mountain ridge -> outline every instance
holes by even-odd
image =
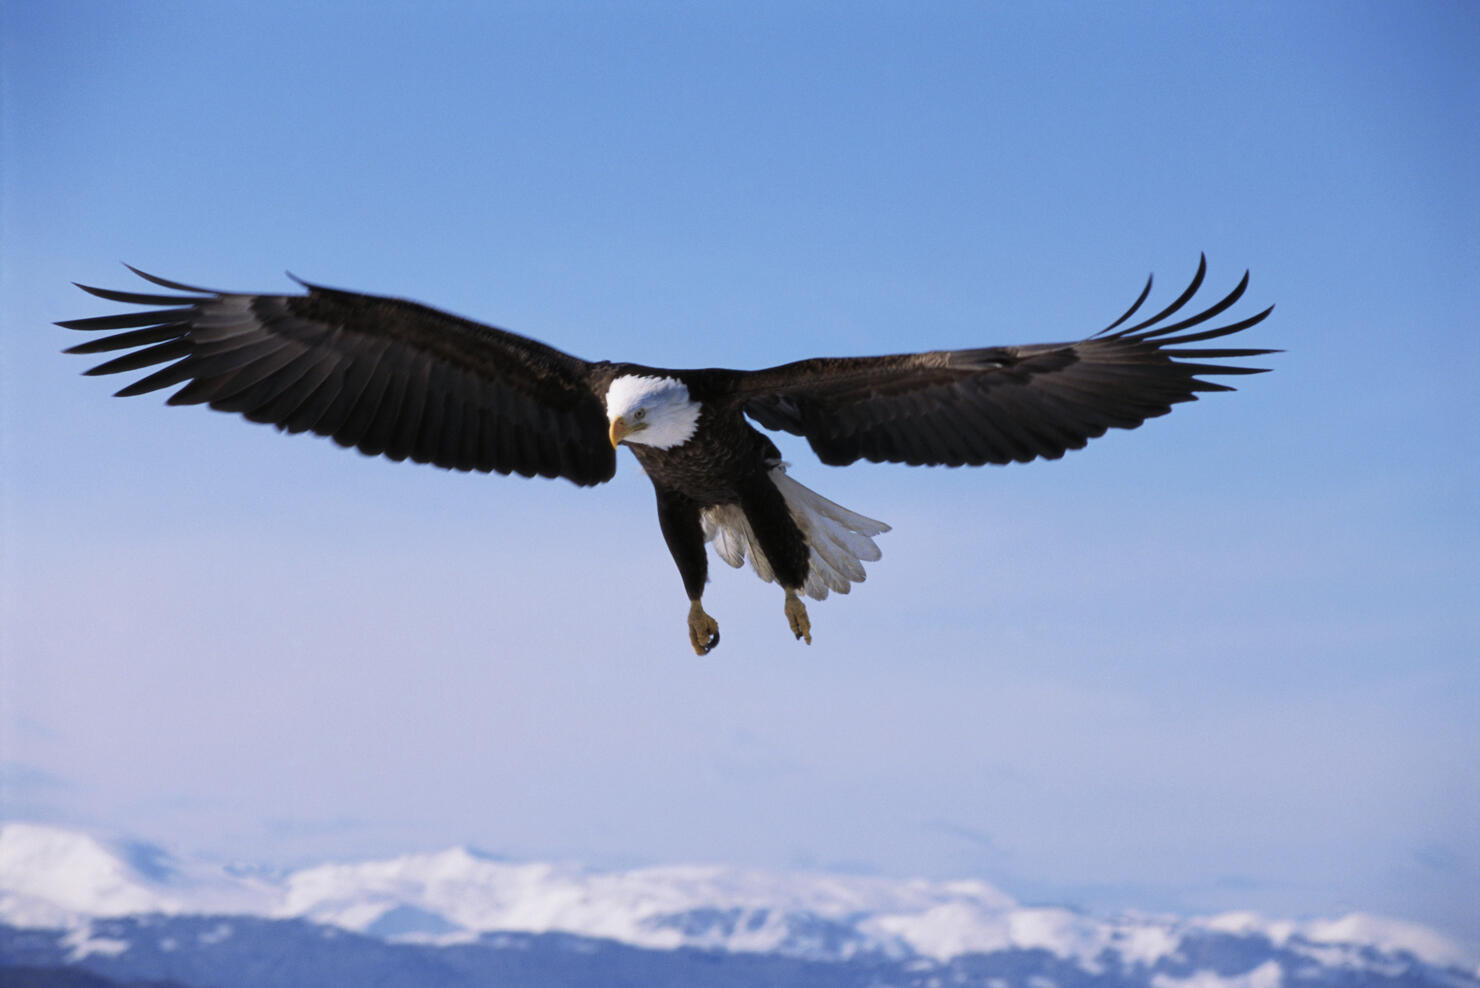
[[[217,916],[219,925],[193,935],[199,949],[210,948],[211,929],[231,929],[231,917],[251,917],[269,924],[300,922],[386,944],[424,949],[511,949],[499,937],[616,944],[639,951],[784,958],[800,963],[971,966],[973,958],[1034,956],[1035,962],[1094,978],[1107,971],[1160,981],[1150,988],[1205,988],[1186,959],[1211,944],[1242,944],[1243,954],[1266,958],[1240,973],[1239,988],[1274,988],[1280,973],[1259,964],[1388,975],[1407,966],[1462,985],[1480,985],[1480,964],[1463,947],[1425,926],[1358,913],[1322,920],[1271,920],[1249,912],[1190,918],[1134,914],[1103,917],[1061,907],[1024,905],[986,882],[880,878],[817,873],[786,873],[712,865],[672,865],[607,872],[548,862],[511,862],[459,848],[366,862],[315,865],[279,874],[185,860],[143,842],[113,842],[74,830],[17,821],[0,826],[0,921],[16,931],[57,930],[53,955],[69,963],[103,964],[139,948],[143,916],[166,922]],[[176,977],[163,969],[125,972],[135,976]],[[1229,975],[1206,967],[1219,986]]]

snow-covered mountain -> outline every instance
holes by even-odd
[[[394,947],[421,964],[482,952],[552,950],[561,963],[600,954],[614,964],[636,957],[657,965],[663,956],[746,959],[807,965],[812,974],[798,983],[818,983],[821,969],[841,985],[851,970],[871,983],[927,983],[931,972],[952,971],[957,983],[1137,984],[1155,988],[1275,988],[1289,979],[1369,985],[1376,981],[1480,987],[1478,958],[1426,927],[1361,914],[1325,921],[1271,921],[1249,913],[1187,919],[1146,916],[1096,917],[1067,909],[1024,906],[987,884],[768,872],[713,866],[675,866],[604,872],[547,863],[510,863],[461,849],[353,864],[328,864],[280,875],[180,860],[148,844],[107,842],[84,833],[13,822],[0,828],[0,921],[11,930],[0,964],[71,964],[118,976],[168,978],[184,983],[233,983],[203,967],[202,952],[224,956],[225,944],[250,929],[252,949],[279,950],[290,941],[311,953],[329,935],[337,952],[355,943],[372,952]]]

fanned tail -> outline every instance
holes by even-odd
[[[883,555],[872,537],[891,530],[889,525],[842,507],[787,476],[784,463],[773,467],[770,474],[809,546],[809,568],[803,592],[815,600],[825,600],[831,590],[846,595],[854,583],[862,583],[867,577],[862,563],[877,561]],[[705,538],[713,543],[716,553],[732,567],[741,567],[748,556],[757,575],[765,582],[774,582],[774,571],[757,543],[747,517],[738,505],[721,505],[703,510],[702,521]]]

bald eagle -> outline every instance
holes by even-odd
[[[311,431],[369,454],[460,470],[563,478],[585,487],[613,478],[618,445],[627,445],[654,484],[660,526],[689,598],[689,643],[702,656],[719,644],[718,624],[700,604],[707,578],[706,542],[732,567],[749,561],[762,580],[780,583],[788,626],[796,638],[811,643],[811,623],[801,596],[822,599],[865,579],[864,563],[881,558],[875,539],[890,526],[842,507],[791,479],[773,441],[751,424],[804,436],[822,463],[844,466],[860,459],[921,465],[983,465],[1057,458],[1113,428],[1131,429],[1201,392],[1233,389],[1197,376],[1259,373],[1263,368],[1203,362],[1276,353],[1272,350],[1189,346],[1234,334],[1264,320],[1272,307],[1236,322],[1204,328],[1237,302],[1248,287],[1248,273],[1227,296],[1200,312],[1176,318],[1201,287],[1207,270],[1204,256],[1188,289],[1154,316],[1127,326],[1150,294],[1151,279],[1128,310],[1107,328],[1075,342],[935,351],[875,357],[814,358],[754,371],[658,368],[622,362],[586,361],[531,339],[412,302],[300,283],[305,294],[263,295],[209,291],[129,269],[172,295],[77,287],[104,300],[162,308],[57,323],[70,330],[117,331],[70,348],[67,353],[129,351],[85,372],[106,375],[165,365],[116,393],[127,397],[179,385],[168,404],[203,404],[293,433]]]

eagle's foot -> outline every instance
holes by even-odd
[[[807,644],[811,645],[810,621],[804,604],[795,591],[787,590],[784,610],[791,630],[798,640],[804,640]]]
[[[691,602],[688,623],[690,641],[697,655],[703,656],[716,647],[720,640],[717,622],[703,610],[700,602],[696,600]]]

